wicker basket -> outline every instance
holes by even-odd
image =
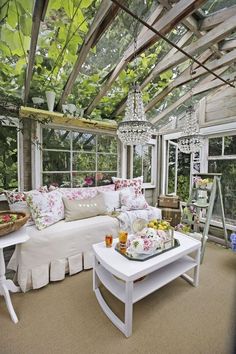
[[[4,211],[0,212],[0,217],[7,214],[10,215],[12,214],[17,215],[17,220],[10,222],[2,224],[0,224],[0,237],[10,233],[16,231],[22,227],[27,221],[29,217],[25,212],[19,212],[7,211]]]

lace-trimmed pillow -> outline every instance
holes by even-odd
[[[115,190],[120,190],[129,187],[133,187],[135,192],[135,194],[142,194],[142,190],[143,176],[142,176],[140,177],[139,177],[131,179],[125,179],[116,177],[112,177],[112,180],[115,185]]]

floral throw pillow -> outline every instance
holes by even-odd
[[[147,209],[149,205],[148,205],[143,194],[136,194],[134,188],[127,188],[120,191],[121,210],[123,211],[130,210],[135,210],[139,209],[140,210]]]
[[[129,187],[133,187],[135,191],[136,194],[142,194],[142,190],[143,176],[139,177],[131,179],[125,179],[116,177],[112,177],[112,180],[115,185],[115,190],[118,190],[123,189]]]
[[[42,193],[35,190],[28,193],[26,200],[31,212],[31,214],[35,222],[36,227],[41,230],[63,219],[64,219],[64,205],[62,199],[62,195],[59,191],[55,190],[48,193]]]

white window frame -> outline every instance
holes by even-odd
[[[168,140],[167,145],[168,143],[167,150],[167,159],[168,161],[166,165],[167,170],[166,173],[166,177],[165,190],[165,194],[169,194],[176,195],[177,193],[177,188],[178,170],[178,144],[170,140]],[[175,163],[174,161],[175,167],[175,173],[174,186],[174,190],[173,192],[169,192],[168,189],[169,171],[170,162],[169,161],[169,150],[170,144],[174,146],[175,146]]]
[[[33,188],[39,188],[41,185],[42,187],[43,168],[42,150],[38,147],[35,145],[33,145],[32,152],[32,184]],[[41,124],[37,122],[36,127],[36,135],[38,138],[39,144],[42,144],[43,140],[43,138],[42,133],[44,128],[51,129],[77,131],[81,133],[85,133],[97,135],[103,135],[114,136],[114,139],[118,137],[114,134],[109,134],[107,133],[105,134],[100,131],[88,130],[81,128],[77,128],[69,126],[51,124],[46,126]],[[119,152],[119,145],[117,140],[117,161],[121,160],[120,159]],[[119,167],[117,163],[117,175],[119,172]],[[69,173],[72,173],[72,166],[69,167],[71,168]],[[97,146],[96,148],[96,152],[93,152],[97,155]],[[96,159],[96,170],[97,168],[97,157]],[[57,171],[50,171],[50,172],[54,173],[53,172],[57,173]],[[72,163],[72,158],[71,160],[71,165]]]
[[[152,153],[151,172],[151,182],[149,183],[143,183],[142,187],[145,189],[151,189],[156,188],[156,184],[157,164],[157,140],[155,139],[150,139],[147,144],[148,145],[152,146]],[[127,167],[123,167],[128,165],[127,164],[127,147],[123,145],[123,154],[125,158],[123,158],[124,164],[123,162],[122,168],[122,172],[123,170],[122,176],[123,178],[127,178]],[[130,168],[129,172],[130,178],[133,178],[133,146],[130,146]]]

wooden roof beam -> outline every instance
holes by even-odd
[[[160,101],[176,88],[189,81],[196,78],[201,75],[206,74],[206,72],[204,68],[200,67],[195,63],[193,65],[189,65],[189,67],[187,68],[177,77],[165,88],[157,95],[153,97],[154,98],[150,101],[148,103],[145,107],[145,111],[149,111],[150,110]],[[198,57],[198,60],[204,63],[208,58],[212,56],[212,52],[209,48],[208,50]],[[195,71],[195,74],[192,75],[190,74],[191,70]],[[209,67],[209,65],[206,66]]]
[[[30,85],[33,73],[33,68],[35,59],[35,55],[38,37],[40,26],[41,21],[43,21],[45,16],[48,3],[49,0],[36,0],[33,12],[32,23],[31,38],[30,47],[27,66],[25,79],[24,100],[24,104],[26,105],[28,98],[30,89]]]
[[[193,43],[183,48],[186,52],[193,56],[200,51],[208,49],[211,45],[220,41],[221,40],[236,27],[236,16],[232,16],[232,17],[226,20],[222,23],[217,26]],[[167,59],[164,64],[160,65],[158,64],[153,71],[153,75],[157,75],[166,70],[178,65],[186,60],[186,56],[181,53],[176,53],[176,55],[171,58]]]
[[[175,102],[155,117],[150,120],[153,124],[157,123],[159,121],[164,118],[167,114],[169,114],[175,109],[181,105],[189,99],[190,97],[195,95],[223,85],[225,85],[222,80],[216,79],[212,74],[208,74],[206,78],[199,83],[190,91],[181,97]],[[223,77],[227,80],[228,78],[232,83],[234,80],[234,75],[230,74],[227,75]],[[229,68],[228,67],[228,66],[220,69],[216,71],[218,75],[220,75]]]
[[[192,15],[190,16],[189,16],[182,21],[182,24],[186,26],[186,28],[187,28],[194,33],[197,38],[198,38],[202,37],[205,33],[204,31],[200,31],[199,27],[199,23]],[[170,9],[172,6],[169,2],[168,0],[159,0],[159,1],[166,9]],[[211,48],[213,53],[216,53],[220,58],[221,54],[219,51],[217,46],[216,45],[212,45]],[[222,21],[223,23],[223,20]]]
[[[112,116],[116,116],[122,113],[126,106],[127,95],[119,104],[112,114]],[[189,32],[185,33],[177,43],[177,44],[179,47],[183,47],[189,40],[193,35],[192,32],[188,31]],[[140,85],[140,89],[142,90],[157,76],[153,76],[153,69]],[[162,62],[164,64],[167,59],[172,57],[177,53],[177,49],[176,48],[172,48],[161,60],[159,63],[160,66]]]
[[[85,38],[73,68],[64,87],[62,94],[57,107],[61,108],[62,105],[65,101],[69,94],[70,94],[76,79],[80,71],[82,66],[85,61],[90,50],[97,42],[101,36],[106,30],[109,26],[114,18],[117,14],[119,10],[118,6],[113,4],[108,0],[103,0],[96,14],[92,23],[89,31]]]
[[[202,20],[201,20],[199,24],[200,26],[200,31],[207,31],[211,29],[217,25],[223,22],[227,19],[234,15],[236,15],[236,5],[233,5],[233,6],[226,8],[222,9],[207,16]]]
[[[127,49],[119,63],[116,66],[107,76],[108,78],[106,82],[105,82],[97,96],[94,99],[90,104],[85,111],[85,114],[90,114],[94,108],[95,106],[106,93],[109,89],[120,73],[131,59],[132,58],[133,60],[133,56],[131,56],[128,60],[127,57],[127,53],[132,51],[134,47],[134,43],[132,42]],[[147,22],[152,25],[156,22],[156,21],[160,16],[163,10],[163,6],[158,6],[155,10],[153,14],[148,18]],[[137,39],[137,42],[139,42],[141,37],[146,36],[148,29],[145,27],[143,27],[140,32]]]
[[[199,78],[200,77],[206,73],[205,69],[201,67],[195,69],[193,68],[194,72],[195,73],[191,74],[191,66],[190,66],[166,88],[159,94],[152,99],[145,107],[145,111],[147,111],[151,109],[162,99],[168,94],[176,88],[182,85],[187,83],[193,79]],[[229,65],[235,62],[236,62],[236,49],[220,58],[207,63],[207,67],[213,71],[222,67],[226,65]]]
[[[108,79],[102,87],[97,95],[87,108],[84,114],[90,114],[95,107],[101,99],[106,93],[109,89],[120,73],[125,67],[129,61],[133,59],[135,55],[140,54],[158,40],[158,36],[153,31],[149,30],[145,32],[145,36],[138,37],[137,42],[137,50],[135,54],[131,45],[125,53],[123,57],[114,70]],[[197,9],[206,0],[180,0],[174,7],[160,18],[153,26],[159,32],[164,35],[166,34],[187,16]],[[162,9],[161,5],[158,6]]]
[[[226,39],[219,43],[220,50],[224,51],[228,51],[236,48],[236,39]]]

